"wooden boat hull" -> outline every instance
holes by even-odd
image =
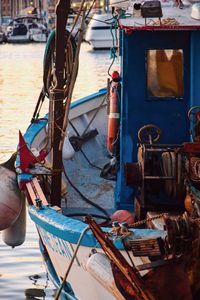
[[[40,206],[29,201],[29,213],[39,232],[41,247],[41,251],[50,273],[52,280],[58,288],[61,284],[74,253],[81,235],[87,226],[82,220],[73,218],[62,214],[59,207],[49,207],[45,202]],[[63,291],[67,299],[100,299],[124,299],[115,284],[111,266],[109,261],[105,267],[104,256],[102,264],[99,260],[91,264],[91,256],[94,249],[103,255],[103,251],[91,232],[87,231],[84,235],[74,262],[70,270],[66,285]],[[81,132],[85,125],[85,121],[91,118],[90,114],[94,114],[105,97],[106,93],[105,88],[90,96],[72,103],[70,114],[70,120]],[[27,131],[25,135],[26,142],[32,147],[36,147],[42,148],[47,134],[47,119],[44,119],[32,125]],[[83,192],[91,197],[96,197],[100,194],[104,195],[97,202],[105,202],[105,197],[108,203],[112,201],[113,196],[109,195],[108,188],[105,184],[106,180],[104,180],[103,190],[98,192],[97,182],[90,186],[88,181],[85,184],[85,191],[83,183],[87,180],[87,175],[82,180],[81,188]],[[96,143],[106,145],[107,131],[106,133],[107,121],[106,103],[101,106],[101,111],[95,121],[94,128],[98,123],[99,139]],[[161,229],[156,232],[150,229],[144,230],[134,230],[134,235],[136,238],[143,235],[151,237],[166,235]],[[81,201],[77,194],[71,190],[70,185],[66,188],[72,195],[68,202],[70,212],[70,203],[76,201],[79,206]],[[80,162],[80,153],[76,152],[76,157],[71,160],[65,161],[65,164],[69,163],[72,170],[77,168],[72,166],[76,159]],[[127,253],[124,249],[122,242],[119,240],[115,242],[115,246],[127,257]],[[137,265],[142,263],[140,258],[136,258],[135,262]],[[25,180],[18,175],[20,184]],[[98,146],[92,141],[93,149]],[[31,194],[31,185],[29,190],[29,197]],[[39,190],[40,198],[44,198]],[[105,227],[106,232],[111,229]],[[88,149],[86,144],[84,150]],[[114,207],[111,202],[110,207]],[[63,185],[66,185],[65,180]]]
[[[65,33],[65,23],[64,9],[59,11],[63,27],[56,34],[57,47],[55,65],[57,81],[50,100],[49,118],[35,120],[38,102],[31,125],[25,135],[25,142],[21,136],[19,145],[20,159],[18,163],[20,187],[27,193],[30,216],[37,226],[43,248],[55,282],[65,291],[67,298],[82,299],[134,299],[138,300],[173,299],[191,300],[200,287],[199,230],[200,202],[200,157],[200,109],[198,102],[199,89],[195,78],[200,78],[200,70],[197,66],[199,61],[199,22],[182,18],[176,10],[176,20],[170,19],[170,23],[161,23],[162,10],[159,3],[152,3],[159,8],[155,13],[147,1],[141,7],[141,23],[137,23],[139,15],[127,18],[119,16],[121,57],[120,76],[110,72],[113,62],[108,70],[112,82],[107,83],[109,87],[108,98],[105,90],[74,103],[69,111],[71,84],[62,90],[63,82],[64,45],[61,41]],[[109,137],[108,115],[114,119],[119,118],[119,123],[113,122],[114,136],[109,154],[106,144]],[[160,18],[150,26],[146,19],[151,16]],[[183,206],[188,194],[192,211]],[[113,221],[113,211],[121,210],[119,219]],[[113,82],[118,82],[114,99],[112,99]],[[66,92],[67,103],[60,102],[63,92]],[[37,154],[31,154],[26,144],[36,149]],[[160,218],[162,231],[153,223]],[[132,214],[131,221],[127,223],[127,211]],[[117,103],[120,110],[112,109],[113,102]],[[183,14],[188,17],[190,13],[188,9],[183,9]],[[80,47],[74,47],[74,57],[79,51]],[[72,79],[75,79],[77,70],[73,68]],[[172,280],[170,269],[175,275],[176,280]],[[25,149],[31,158],[27,159],[24,154]],[[63,103],[66,110],[63,122]],[[134,229],[138,226],[145,226],[145,229]],[[40,101],[45,94],[41,94]],[[62,158],[62,149],[65,154]],[[117,26],[115,21],[112,26]],[[54,59],[54,54],[49,56]],[[85,216],[85,222],[81,219]],[[120,218],[125,215],[125,219]]]
[[[45,249],[45,254],[42,252],[47,264],[46,258],[48,257],[54,269],[55,275],[49,268],[49,271],[53,277],[53,283],[58,276],[59,280],[58,286],[60,285],[64,277],[77,245],[80,236],[86,227],[86,225],[82,222],[62,215],[51,208],[45,207],[39,210],[33,206],[29,206],[29,213],[31,218],[37,227],[42,244]],[[89,290],[89,296],[93,299],[124,299],[117,289],[112,273],[112,269],[110,265],[106,267],[104,258],[102,265],[98,262],[91,272],[90,261],[94,248],[99,254],[103,252],[96,240],[89,230],[84,236],[79,249],[75,260],[69,273],[67,281],[70,283],[72,289],[71,292],[75,294],[73,299],[88,299],[88,288]],[[134,231],[135,239],[144,236],[148,237],[163,236],[166,234],[162,231],[156,231],[149,229],[143,230],[139,229]],[[120,240],[115,243],[115,245],[127,259],[127,254],[123,249],[123,245]],[[137,266],[143,262],[137,257],[134,262]],[[110,228],[105,228],[106,232],[110,230]],[[68,293],[66,289],[64,293]]]

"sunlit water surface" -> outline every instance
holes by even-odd
[[[30,122],[42,85],[42,77],[44,44],[30,44],[22,45],[2,44],[0,47],[0,162],[4,162],[16,150],[16,146],[18,142],[18,135],[19,129],[24,133]],[[6,300],[41,299],[54,299],[55,290],[49,281],[38,248],[38,236],[34,225],[28,217],[27,235],[25,243],[21,246],[13,249],[3,244],[2,238],[0,232],[0,299]],[[77,80],[74,91],[73,99],[82,97],[94,92],[106,86],[108,69],[111,63],[110,55],[109,51],[92,51],[89,45],[83,43],[81,48],[79,74]],[[47,111],[48,104],[48,100],[45,100],[42,114]]]

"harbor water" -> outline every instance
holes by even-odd
[[[0,162],[6,161],[16,149],[18,141],[19,129],[24,133],[30,122],[42,85],[44,44],[1,44],[0,47]],[[3,244],[1,232],[0,235],[0,299],[4,300],[43,299],[54,299],[55,292],[54,288],[49,280],[38,249],[38,236],[34,225],[28,217],[26,239],[24,244],[13,249]],[[106,86],[108,74],[107,73],[112,62],[109,51],[92,51],[88,44],[83,43],[81,48],[79,68],[79,72],[74,91],[73,99],[83,97],[100,89]],[[47,113],[48,103],[47,98],[42,109],[41,115]],[[117,65],[117,58],[114,65]]]

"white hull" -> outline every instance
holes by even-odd
[[[95,40],[90,40],[89,44],[91,45],[93,49],[109,49],[113,47],[113,43],[111,39],[103,40],[97,39],[93,39]]]
[[[72,285],[74,293],[78,299],[86,300],[90,299],[101,300],[105,300],[123,299],[116,289],[113,293],[115,292],[115,296],[109,291],[110,287],[108,284],[104,290],[101,285],[87,270],[87,262],[92,248],[86,247],[81,246],[79,250],[76,258],[69,273],[67,281]],[[55,237],[49,233],[45,232],[42,228],[39,228],[40,236],[41,236],[52,262],[57,274],[60,278],[64,278],[66,272],[70,262],[71,258],[76,247],[76,245],[67,242]],[[115,298],[118,293],[119,297]],[[113,286],[114,284],[114,278],[113,280]]]
[[[95,248],[80,246],[73,264],[68,275],[67,280],[70,283],[77,298],[83,300],[93,299],[98,300],[123,300],[124,298],[117,288],[115,284],[111,266],[109,261],[101,248],[97,248],[97,254],[92,254],[93,249]],[[41,239],[44,244],[52,263],[59,278],[64,278],[74,252],[77,246],[53,235],[42,228],[37,226]],[[142,263],[141,259],[135,257],[134,260],[135,265],[143,264]],[[128,261],[128,257],[125,251],[120,252],[124,255]],[[92,262],[90,261],[92,256]]]
[[[47,30],[46,26],[42,23],[44,21],[43,20],[36,17],[34,17],[24,16],[16,18],[14,20],[10,22],[9,26],[7,28],[7,41],[10,42],[15,43],[36,42],[46,42],[47,40]]]
[[[115,29],[111,29],[110,20],[112,16],[108,14],[94,14],[93,18],[89,24],[86,34],[85,40],[94,48],[92,49],[109,49],[113,47],[116,47],[116,42]]]
[[[32,37],[31,36],[33,42],[46,42],[47,41],[47,37],[46,34],[42,33],[35,33],[37,34],[33,34]]]
[[[14,36],[9,36],[7,37],[7,41],[13,43],[27,43],[31,41],[30,36],[30,35],[28,32],[26,35],[22,36],[16,36],[12,35]]]

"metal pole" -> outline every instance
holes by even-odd
[[[42,5],[41,0],[38,0],[39,16],[41,19],[42,16]]]
[[[14,0],[13,3],[13,17],[16,17],[17,13],[16,9],[17,5],[16,0]]]
[[[13,1],[10,1],[10,15],[12,19],[13,17]]]
[[[55,70],[55,81],[56,85],[53,89],[51,93],[53,106],[53,124],[52,145],[53,149],[52,150],[53,170],[51,186],[51,192],[50,196],[52,205],[60,206],[61,196],[62,165],[62,148],[60,151],[59,147],[61,136],[61,130],[59,129],[63,127],[63,115],[64,85],[64,75],[65,53],[65,30],[67,22],[67,19],[70,8],[70,0],[59,0],[56,6],[56,32],[55,43],[56,47]]]
[[[0,0],[0,26],[2,23],[2,2]]]

